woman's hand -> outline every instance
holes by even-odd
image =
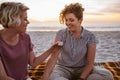
[[[46,69],[43,75],[41,80],[50,80],[50,74],[54,67],[57,60],[58,55],[60,50],[62,46],[61,43],[57,42],[50,48],[53,48],[49,50],[51,50],[50,53],[51,51],[51,56],[48,61],[47,64]]]

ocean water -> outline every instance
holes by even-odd
[[[83,22],[82,25],[83,27],[91,31],[120,31],[120,22]],[[37,23],[32,23],[28,24],[27,31],[57,31],[61,29],[67,27],[63,24],[61,24],[57,22],[41,22]],[[2,29],[1,25],[0,24],[0,29]]]
[[[97,45],[96,58],[96,60],[94,61],[99,62],[116,61],[120,61],[120,23],[82,23],[83,27],[89,30],[93,31],[99,42]],[[42,23],[30,23],[28,26],[27,32],[29,33],[31,38],[34,45],[34,50],[36,54],[36,55],[40,55],[42,53],[46,50],[52,45],[54,37],[55,37],[56,32],[53,32],[58,30],[64,28],[67,26],[58,23],[50,22],[44,22]],[[1,29],[3,28],[1,27],[0,27]],[[49,32],[46,32],[47,31]],[[102,31],[104,32],[101,32]]]
[[[85,28],[91,31],[120,31],[120,22],[103,22],[105,23],[101,22],[86,22],[88,23],[84,23],[82,24],[84,28]],[[43,22],[39,23],[32,23],[28,25],[28,29],[26,30],[31,31],[59,31],[57,30],[67,27],[63,24],[60,24],[56,22]]]

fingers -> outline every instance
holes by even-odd
[[[62,47],[60,42],[59,46],[58,43],[55,43],[52,47],[51,45],[51,49],[60,48]]]
[[[61,41],[57,41],[56,43],[52,45],[49,49],[50,52],[55,52],[61,49],[63,45],[63,42]]]
[[[61,41],[57,41],[55,44],[59,46],[63,46],[63,42]]]
[[[63,46],[63,42],[61,41],[56,42],[58,43],[58,46]]]
[[[59,52],[61,48],[59,47],[57,47],[53,49],[51,53],[58,53]]]

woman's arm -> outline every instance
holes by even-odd
[[[29,64],[33,67],[37,66],[38,65],[44,61],[50,54],[57,45],[58,44],[54,44],[54,45],[50,47],[50,48],[40,55],[41,56],[36,57],[34,52],[32,50],[30,53],[30,60]]]
[[[80,74],[80,78],[86,79],[89,74],[93,68],[94,64],[95,55],[96,51],[96,44],[91,44],[88,46],[87,57],[87,63],[81,75]]]
[[[3,66],[3,64],[1,60],[0,61],[0,80],[16,80],[8,76],[7,75]]]
[[[61,51],[61,46],[56,46],[52,52],[51,56],[48,61],[47,64],[45,71],[43,75],[42,80],[49,80],[50,73],[51,73],[56,63],[59,53],[60,49]],[[58,42],[58,40],[56,36],[54,43]]]

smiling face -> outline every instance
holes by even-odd
[[[67,13],[69,14],[65,14],[65,23],[69,30],[71,31],[75,31],[79,30],[79,29],[81,25],[82,19],[83,18],[79,19],[72,13]]]
[[[27,11],[24,11],[22,14],[21,18],[19,19],[21,19],[21,23],[19,27],[22,29],[19,29],[23,32],[27,31],[26,30],[27,24],[29,24],[29,22],[27,18]]]
[[[21,22],[19,26],[13,27],[17,29],[15,30],[19,33],[21,33],[26,32],[27,24],[29,24],[29,21],[27,19],[27,11],[23,11],[21,14],[20,21]]]

